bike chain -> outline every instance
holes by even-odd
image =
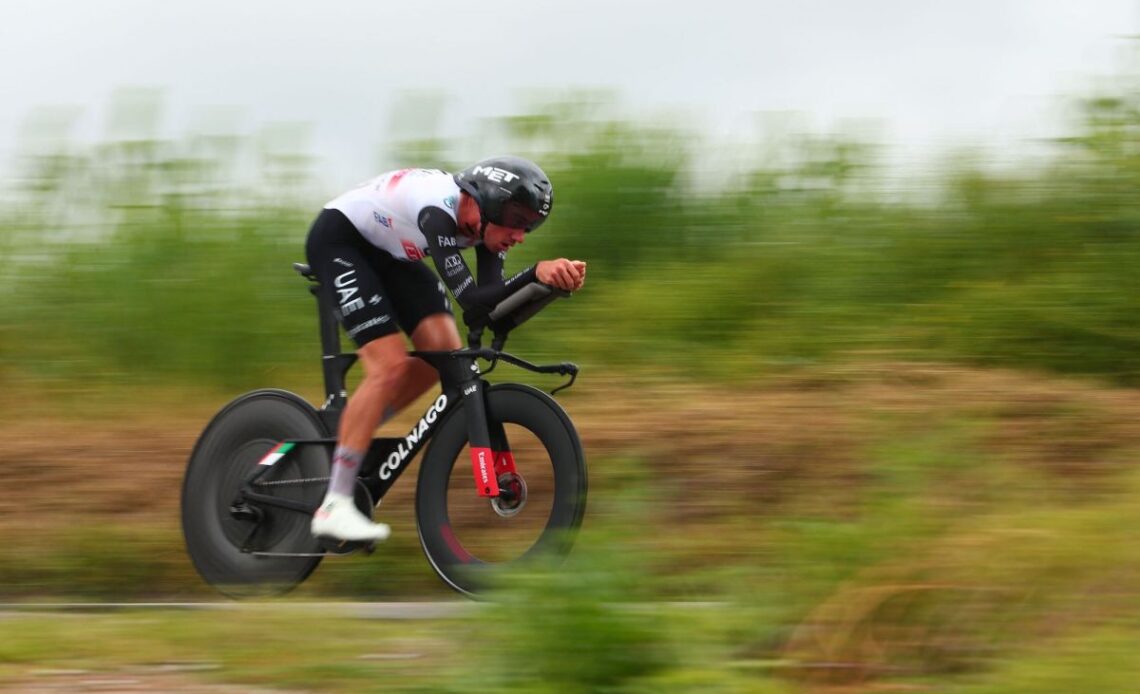
[[[316,478],[305,478],[294,480],[262,481],[253,482],[251,486],[260,487],[283,486],[293,486],[312,483],[327,482],[332,478],[328,477],[318,477]]]

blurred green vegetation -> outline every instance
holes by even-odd
[[[365,680],[408,691],[809,691],[893,681],[901,687],[955,691],[1131,691],[1140,624],[1137,439],[1131,392],[1088,387],[1054,376],[1090,375],[1114,387],[1140,382],[1140,256],[1140,90],[1124,81],[1111,93],[1074,102],[1076,135],[1048,144],[1048,156],[998,168],[964,159],[930,174],[930,184],[891,187],[870,143],[811,137],[786,142],[779,158],[759,154],[736,174],[701,171],[702,142],[689,132],[608,118],[588,101],[549,104],[487,126],[508,149],[541,160],[558,187],[557,214],[509,260],[513,268],[552,255],[590,261],[588,289],[523,328],[512,343],[523,356],[576,359],[616,384],[595,398],[571,391],[566,400],[585,417],[594,493],[586,526],[568,566],[520,577],[470,617],[412,630],[426,661],[410,667],[335,656],[350,638],[377,639],[372,629],[295,616],[243,618],[250,647],[233,650],[226,620],[164,616],[136,652],[136,624],[98,626],[99,639],[47,620],[0,637],[0,676],[13,677],[27,664],[132,663],[143,657],[221,660],[219,679],[360,691]],[[288,264],[301,258],[306,225],[333,191],[317,192],[312,156],[286,128],[255,136],[155,138],[153,100],[134,94],[120,136],[91,147],[61,140],[27,154],[0,218],[0,376],[6,383],[106,389],[147,385],[190,391],[317,383],[317,350],[312,301]],[[50,535],[14,533],[0,552],[0,586],[8,597],[110,598],[207,594],[185,561],[173,513],[150,525],[78,509]],[[436,597],[443,591],[418,553],[413,525],[407,518],[378,555],[325,562],[299,596]],[[392,145],[399,165],[455,166],[447,142],[429,136]],[[469,644],[508,644],[513,661],[472,682],[487,652]],[[324,644],[303,657],[267,659],[297,646],[291,631],[302,622]],[[1019,380],[1000,370],[953,372],[946,362],[1044,372],[1047,378]],[[628,374],[656,370],[672,380],[638,392]],[[938,361],[937,368],[907,370],[906,360]],[[750,379],[766,379],[762,387],[726,389]],[[660,600],[713,603],[678,608]]]
[[[539,318],[543,328],[519,331],[516,347],[614,369],[668,366],[694,370],[700,378],[737,379],[809,364],[863,357],[932,358],[1093,375],[1132,385],[1140,378],[1140,273],[1140,92],[1122,85],[1116,93],[1076,102],[1078,135],[1052,143],[1048,157],[997,168],[960,161],[930,175],[930,186],[888,188],[872,144],[837,139],[789,138],[775,155],[737,153],[738,174],[701,170],[703,142],[688,131],[607,118],[603,107],[570,102],[537,107],[533,116],[507,118],[487,126],[509,150],[538,158],[557,184],[557,211],[548,225],[513,253],[512,268],[546,257],[569,256],[590,261],[588,290]],[[0,367],[11,377],[111,382],[214,383],[225,388],[281,384],[281,374],[317,373],[313,302],[288,264],[302,258],[308,223],[333,191],[316,192],[313,154],[303,151],[303,130],[275,127],[258,136],[189,135],[178,141],[153,137],[158,107],[137,95],[113,112],[130,114],[116,139],[87,147],[57,137],[25,153],[10,203],[0,212],[3,292],[0,308]],[[447,157],[448,142],[426,138],[392,145],[401,165],[461,166]]]

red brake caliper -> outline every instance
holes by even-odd
[[[512,452],[506,451],[504,452],[494,452],[494,470],[497,477],[505,473],[512,473],[517,474],[515,463]]]

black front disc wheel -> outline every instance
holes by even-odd
[[[538,389],[516,384],[500,384],[486,390],[486,414],[491,431],[500,430],[513,456],[518,473],[500,475],[499,482],[505,493],[495,499],[478,496],[472,468],[465,413],[462,405],[451,412],[432,441],[422,463],[417,488],[416,512],[422,546],[434,570],[446,583],[462,593],[476,594],[492,586],[495,577],[537,556],[560,558],[569,552],[585,511],[587,475],[581,444],[571,421],[556,401]]]

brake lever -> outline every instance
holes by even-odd
[[[564,369],[560,369],[559,373],[562,375],[570,374],[570,378],[568,382],[550,391],[551,396],[556,394],[560,391],[571,387],[575,382],[579,371],[576,365],[568,363],[563,365]]]

